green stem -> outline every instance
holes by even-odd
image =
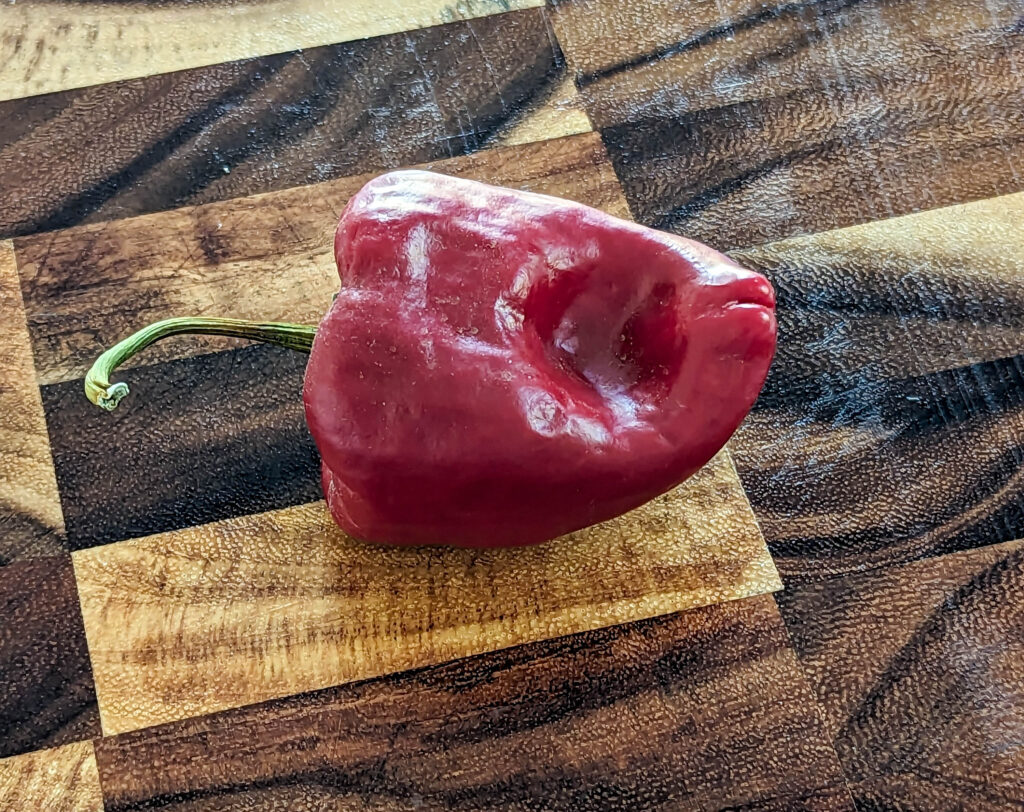
[[[91,402],[111,412],[128,393],[128,386],[122,382],[111,384],[108,378],[114,370],[133,356],[155,342],[169,336],[188,333],[238,337],[271,344],[299,351],[310,352],[317,327],[284,323],[264,323],[230,319],[191,317],[166,319],[150,325],[118,343],[98,358],[86,376],[84,386],[86,395]]]

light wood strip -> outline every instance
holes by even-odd
[[[731,252],[735,259],[764,271],[780,289],[782,341],[777,362],[789,370],[802,369],[805,377],[846,373],[869,366],[877,377],[898,378],[926,374],[1024,353],[1024,192],[800,237]],[[843,322],[841,338],[828,343],[828,334]]]
[[[45,385],[83,376],[99,352],[131,332],[160,318],[190,314],[318,322],[339,285],[333,259],[333,231],[347,199],[373,176],[366,174],[313,185],[21,238],[15,241],[40,380]],[[629,210],[597,133],[587,133],[560,139],[481,152],[421,165],[428,169],[576,200],[626,218]],[[145,364],[233,346],[223,339],[190,338],[160,343],[134,362]]]
[[[387,678],[296,696],[99,740],[96,756],[110,812],[141,812],[154,809],[283,812],[299,810],[492,812],[661,811],[853,812],[830,740],[823,734],[815,703],[771,596],[761,596],[487,654]]]
[[[230,62],[0,103],[0,186],[7,191],[0,213],[0,237],[23,235],[280,190],[469,153],[487,147],[560,137],[591,129],[542,9],[529,9],[415,31]]]
[[[542,0],[350,0],[333,3],[316,0],[267,0],[255,3],[222,3],[215,0],[193,3],[145,4],[27,1],[0,5],[0,101],[196,67],[243,58],[271,54],[399,32],[506,11],[544,5]]]
[[[333,525],[322,502],[80,551],[74,558],[104,732],[112,734],[487,651],[775,590],[780,584],[728,455],[724,452],[680,488],[623,517],[534,548],[481,551],[435,548],[384,548],[352,541]]]
[[[534,142],[593,131],[592,125],[584,109],[582,100],[571,77],[566,74],[538,106],[526,108],[521,116],[511,121],[495,135],[491,142],[495,145],[509,146]]]
[[[63,553],[62,538],[64,525],[44,415],[33,362],[32,352],[11,242],[2,242],[0,246],[0,367],[3,371],[3,380],[0,384],[0,498],[0,565],[21,558]]]
[[[785,577],[812,580],[1018,538],[1024,533],[1024,499],[1020,486],[1024,405],[1024,195],[1020,193],[787,240],[733,252],[734,259],[765,272],[777,289],[780,345],[769,379],[753,414],[740,428],[730,446],[771,549]]]
[[[69,744],[58,748],[34,752],[0,760],[0,808],[14,812],[104,812],[104,808],[95,755],[92,742],[87,741]]]

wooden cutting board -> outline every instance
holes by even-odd
[[[99,4],[30,0],[0,9],[0,635],[0,809],[985,809],[1024,805],[1024,490],[1024,230],[1024,7],[1014,1],[893,3],[617,2],[610,0],[415,2]],[[621,518],[534,549],[494,551],[383,549],[347,539],[327,517],[300,398],[304,356],[217,338],[174,338],[133,359],[122,374],[134,393],[113,415],[96,410],[82,395],[82,375],[102,349],[154,319],[186,314],[317,322],[337,287],[330,240],[340,209],[369,177],[405,165],[566,197],[709,243],[770,276],[779,294],[780,350],[760,403],[725,451],[678,489]]]

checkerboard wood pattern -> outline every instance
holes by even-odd
[[[622,810],[1000,810],[1024,807],[1024,157],[1024,5],[1015,0],[766,3],[747,0],[405,0],[136,3],[21,0],[0,7],[0,810],[113,810]],[[145,323],[181,313],[316,322],[336,289],[330,237],[344,203],[370,176],[407,165],[565,197],[710,243],[769,276],[779,295],[780,348],[764,394],[727,449],[683,486],[628,515],[537,548],[485,552],[378,548],[346,538],[327,517],[300,399],[303,356],[201,336],[161,342],[123,371],[135,395],[112,415],[85,402],[81,379],[98,352]]]

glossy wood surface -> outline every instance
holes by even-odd
[[[117,810],[841,810],[917,812],[1024,809],[1024,157],[1024,5],[1018,0],[816,0],[794,3],[741,0],[489,0],[323,3],[294,0],[104,3],[23,0],[0,7],[0,810]],[[723,454],[681,488],[627,516],[536,549],[515,551],[383,550],[346,539],[326,516],[300,398],[305,357],[225,339],[178,338],[156,345],[120,372],[133,394],[114,415],[95,410],[82,395],[82,375],[101,350],[152,320],[185,313],[316,322],[337,290],[330,241],[339,210],[369,177],[408,165],[561,196],[706,242],[769,276],[778,293],[779,349],[764,393]]]

